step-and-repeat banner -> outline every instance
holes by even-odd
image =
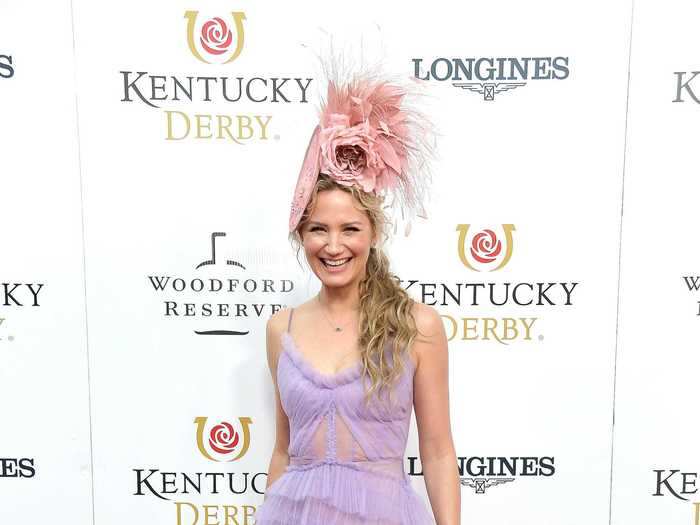
[[[395,273],[411,296],[440,312],[449,339],[451,416],[461,484],[463,523],[546,525],[637,524],[700,525],[698,396],[700,293],[700,254],[695,227],[700,186],[693,157],[700,106],[700,69],[695,26],[700,8],[690,2],[506,2],[401,6],[372,2],[124,2],[115,7],[85,0],[1,4],[0,15],[0,523],[224,525],[254,524],[256,507],[262,502],[274,436],[274,395],[265,353],[265,322],[277,310],[306,301],[321,285],[287,240],[288,206],[325,84],[316,53],[324,53],[330,41],[357,60],[382,60],[387,72],[425,79],[425,104],[439,134],[428,221],[416,221],[408,238],[399,231],[386,248]],[[427,500],[414,420],[404,464],[415,488]]]
[[[700,61],[696,23],[700,16],[700,5],[696,2],[642,2],[634,7],[623,204],[619,326],[617,356],[612,484],[612,523],[621,525],[634,523],[700,525],[700,417],[697,409],[700,396],[700,248],[698,232],[698,200],[700,196],[700,179],[697,166],[697,138],[700,121]]]

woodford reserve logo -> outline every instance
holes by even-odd
[[[688,291],[689,292],[700,298],[700,275],[687,275],[682,277],[683,281],[684,281]],[[697,300],[697,311],[696,315],[700,317],[700,300]]]
[[[205,472],[179,472],[175,469],[143,468],[134,469],[136,486],[133,496],[154,496],[160,500],[171,501],[175,504],[175,520],[176,525],[254,524],[255,505],[240,503],[241,499],[253,496],[257,499],[265,491],[267,472],[249,472],[242,468],[233,471],[228,467],[222,471],[216,470]],[[239,417],[237,422],[216,420],[212,423],[208,417],[199,416],[194,419],[195,429],[194,442],[198,451],[197,457],[203,457],[210,462],[238,462],[245,457],[250,447],[252,417]]]
[[[580,282],[552,280],[511,282],[506,275],[501,279],[449,282],[419,280],[415,279],[401,280],[402,285],[420,301],[440,308],[448,340],[477,341],[493,341],[502,345],[508,345],[513,342],[544,340],[544,333],[539,326],[542,312],[552,310],[564,310],[572,307],[574,291]],[[515,248],[515,224],[503,224],[498,227],[487,225],[458,224],[455,249],[449,251],[456,255],[460,265],[474,274],[502,276],[514,257],[518,252]]]
[[[555,57],[490,57],[468,58],[448,58],[442,57],[434,59],[430,64],[423,66],[423,58],[413,58],[414,72],[415,77],[423,80],[446,81],[452,81],[452,85],[467,91],[482,94],[485,101],[494,101],[496,94],[510,91],[527,84],[529,80],[562,80],[568,78],[570,72],[569,67],[569,57],[557,56]]]
[[[277,254],[269,255],[256,248],[248,252],[239,253],[232,241],[226,242],[226,232],[213,232],[200,243],[205,253],[197,257],[193,270],[173,273],[169,271],[153,273],[146,275],[148,289],[154,293],[162,317],[190,325],[197,324],[194,334],[208,336],[246,336],[250,331],[246,323],[249,318],[257,319],[270,315],[282,307],[277,303],[270,302],[276,295],[294,292],[294,281],[283,278],[271,278],[267,273],[268,267],[259,260],[267,263],[273,261]]]
[[[166,141],[190,140],[242,145],[254,141],[264,141],[280,138],[273,130],[273,104],[308,103],[308,89],[313,79],[300,77],[265,76],[259,69],[249,76],[218,75],[214,72],[179,75],[151,72],[138,68],[121,70],[122,92],[121,102],[140,104],[162,110],[162,135]],[[188,55],[211,68],[227,66],[243,55],[245,47],[244,22],[247,16],[242,12],[230,12],[227,16],[199,17],[199,11],[189,10],[183,15],[186,22],[180,49],[188,49]],[[232,114],[230,107],[236,108]]]

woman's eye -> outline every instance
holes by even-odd
[[[325,230],[321,227],[316,226],[310,228],[309,231],[310,232],[324,231]],[[359,228],[354,227],[350,227],[345,229],[345,232],[356,232],[360,231]]]

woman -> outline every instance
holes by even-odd
[[[382,190],[391,189],[409,213],[419,207],[425,185],[416,165],[421,153],[417,114],[402,103],[408,91],[395,84],[357,75],[349,83],[331,82],[319,125],[313,133],[295,191],[290,218],[290,238],[303,248],[308,263],[322,284],[319,294],[297,307],[283,309],[272,316],[267,323],[267,356],[276,396],[276,440],[269,467],[265,500],[256,512],[256,524],[369,525],[458,525],[460,521],[460,484],[449,420],[447,341],[441,318],[433,308],[413,301],[389,272],[389,263],[379,244],[386,239],[389,220],[384,211]],[[402,464],[412,411],[415,407],[422,469],[433,517],[412,487]]]

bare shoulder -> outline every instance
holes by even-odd
[[[287,307],[276,312],[268,318],[266,326],[266,347],[268,363],[272,372],[276,372],[277,363],[281,349],[281,338],[282,334],[286,328],[290,313],[291,308]]]
[[[418,332],[414,341],[413,347],[415,352],[418,365],[419,367],[422,360],[440,358],[439,354],[447,350],[447,345],[446,335],[442,319],[440,315],[434,307],[417,301],[414,301],[411,311],[414,318]]]
[[[444,329],[441,317],[435,308],[429,305],[414,300],[412,307],[411,312],[415,320],[417,328],[419,332],[418,336],[421,338],[428,339],[438,337],[440,332],[444,332]]]
[[[269,317],[267,324],[267,329],[268,335],[281,335],[286,328],[290,313],[291,313],[291,307],[286,307],[279,310]]]

